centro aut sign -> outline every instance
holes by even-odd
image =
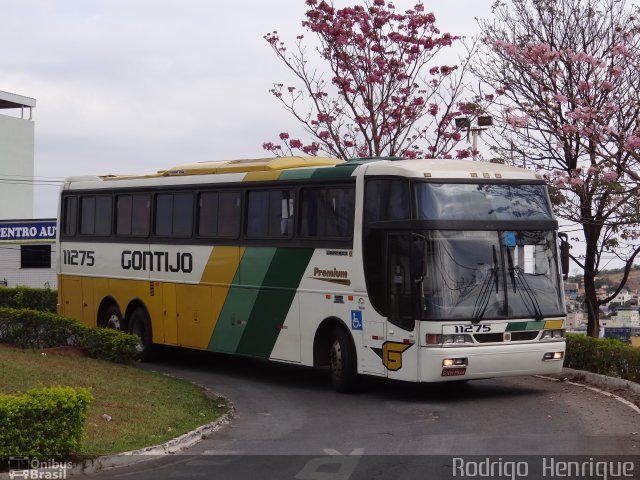
[[[20,242],[55,241],[56,237],[56,221],[40,221],[38,222],[22,222],[0,223],[0,242]]]

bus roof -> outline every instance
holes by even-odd
[[[417,160],[395,159],[372,162],[367,162],[367,175],[397,175],[409,177],[416,177],[440,179],[502,179],[543,181],[543,176],[532,171],[499,163],[468,160],[438,159],[421,159]]]
[[[205,162],[180,165],[148,175],[119,175],[77,176],[66,178],[65,188],[107,188],[115,186],[112,182],[118,182],[118,186],[128,187],[152,184],[164,185],[175,184],[186,185],[194,183],[233,182],[260,180],[282,180],[298,178],[331,178],[351,176],[356,170],[366,169],[365,174],[369,176],[397,176],[432,179],[493,179],[542,181],[542,176],[531,171],[502,164],[467,160],[437,159],[424,159],[410,160],[390,157],[378,158],[357,158],[346,161],[328,157],[278,157],[272,158],[228,160]]]

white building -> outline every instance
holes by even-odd
[[[633,295],[630,291],[626,289],[622,289],[618,294],[611,302],[607,303],[607,307],[612,303],[618,303],[622,305],[628,302],[630,302],[633,297]]]
[[[640,312],[636,310],[618,310],[615,315],[612,315],[609,319],[602,322],[602,326],[613,328],[640,327]]]
[[[36,104],[35,99],[2,91],[0,92],[0,286],[26,286],[40,288],[57,288],[57,283],[55,266],[57,257],[55,242],[56,232],[56,219],[33,219],[34,191],[33,185],[34,171],[34,148],[35,132],[32,112]]]
[[[36,288],[57,288],[56,268],[57,254],[55,241],[56,235],[56,219],[41,219],[37,220],[22,220],[0,221],[0,286],[14,287],[19,286],[26,286]]]
[[[0,219],[33,218],[34,134],[34,125],[32,111],[36,103],[35,99],[6,92],[0,91],[0,179],[1,183],[0,192]]]

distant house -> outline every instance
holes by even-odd
[[[631,301],[633,297],[632,293],[628,290],[626,289],[622,289],[614,299],[610,301],[607,305],[608,306],[612,303],[618,303],[622,305],[626,303]]]
[[[629,327],[633,328],[640,327],[640,311],[636,310],[628,309],[622,309],[617,311],[615,315],[613,315],[608,319],[602,321],[601,324],[602,326],[612,328],[625,328]]]

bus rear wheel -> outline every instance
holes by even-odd
[[[116,330],[124,330],[123,320],[117,305],[111,304],[106,307],[99,320],[99,326]]]
[[[329,363],[332,386],[337,392],[344,393],[354,392],[357,388],[357,380],[356,357],[346,332],[341,328],[337,328],[334,333],[329,349]]]
[[[139,307],[138,306],[131,314],[129,321],[130,328],[129,333],[138,337],[138,343],[136,347],[137,357],[139,359],[146,362],[152,360],[153,356],[152,331],[150,322],[147,314],[145,310]]]

